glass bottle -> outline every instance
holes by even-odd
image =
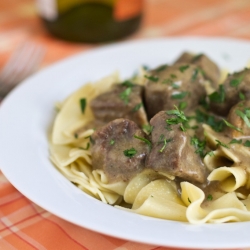
[[[143,0],[37,0],[38,11],[48,31],[55,36],[59,38],[71,41],[80,42],[94,43],[112,41],[122,38],[131,34],[139,28],[141,22],[143,9]]]

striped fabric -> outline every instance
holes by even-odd
[[[30,201],[17,191],[0,172],[0,250],[6,250],[57,249],[83,249],[98,250],[102,249],[107,250],[151,250],[155,249],[160,250],[166,250],[171,248],[146,245],[110,237],[99,234],[74,225],[63,220],[51,214]],[[175,36],[191,35],[202,36],[220,36],[247,39],[250,39],[250,0],[190,0],[186,1],[180,0],[145,0],[145,13],[143,23],[140,30],[126,40],[143,38]],[[0,1],[0,68],[4,65],[10,54],[20,43],[28,39],[39,44],[43,44],[46,48],[47,52],[41,66],[44,67],[54,62],[73,54],[91,49],[97,46],[82,44],[74,44],[55,39],[48,34],[42,25],[37,15],[34,0],[13,0],[3,1]]]

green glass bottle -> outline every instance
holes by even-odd
[[[59,38],[71,41],[78,42],[97,43],[117,40],[127,36],[136,31],[140,25],[142,17],[143,7],[143,0],[37,0],[39,13],[48,31],[55,36]]]

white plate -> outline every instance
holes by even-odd
[[[87,195],[78,189],[56,170],[49,160],[47,136],[55,113],[54,108],[55,102],[62,100],[82,84],[90,80],[94,81],[117,70],[121,72],[123,77],[131,76],[140,65],[145,64],[151,67],[164,63],[173,61],[184,50],[206,53],[222,67],[232,71],[244,68],[250,60],[250,43],[236,40],[201,38],[175,38],[171,39],[144,40],[112,45],[77,55],[51,66],[28,79],[16,88],[3,102],[0,109],[0,165],[3,172],[9,180],[15,187],[32,201],[54,214],[66,220],[83,227],[108,235],[134,241],[164,246],[191,248],[229,248],[250,247],[249,233],[250,227],[250,222],[242,223],[234,223],[219,225],[195,225],[152,218],[123,211],[102,203]]]

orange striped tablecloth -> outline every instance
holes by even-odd
[[[102,235],[74,225],[59,218],[51,214],[30,201],[26,198],[11,185],[0,171],[0,249],[6,250],[21,249],[27,250],[34,249],[83,249],[98,250],[103,249],[107,250],[111,249],[122,250],[166,250],[171,248],[156,246],[152,246],[128,241]],[[145,13],[143,22],[139,31],[124,40],[130,40],[144,38],[191,35],[200,36],[219,36],[246,39],[250,39],[250,0],[190,0],[186,1],[180,0],[145,0]],[[46,54],[42,62],[41,68],[49,65],[54,62],[74,54],[92,49],[102,45],[95,45],[65,42],[50,36],[43,27],[37,14],[34,0],[14,0],[0,1],[0,2],[0,68],[5,64],[11,53],[21,43],[28,40],[43,45],[46,49]]]

